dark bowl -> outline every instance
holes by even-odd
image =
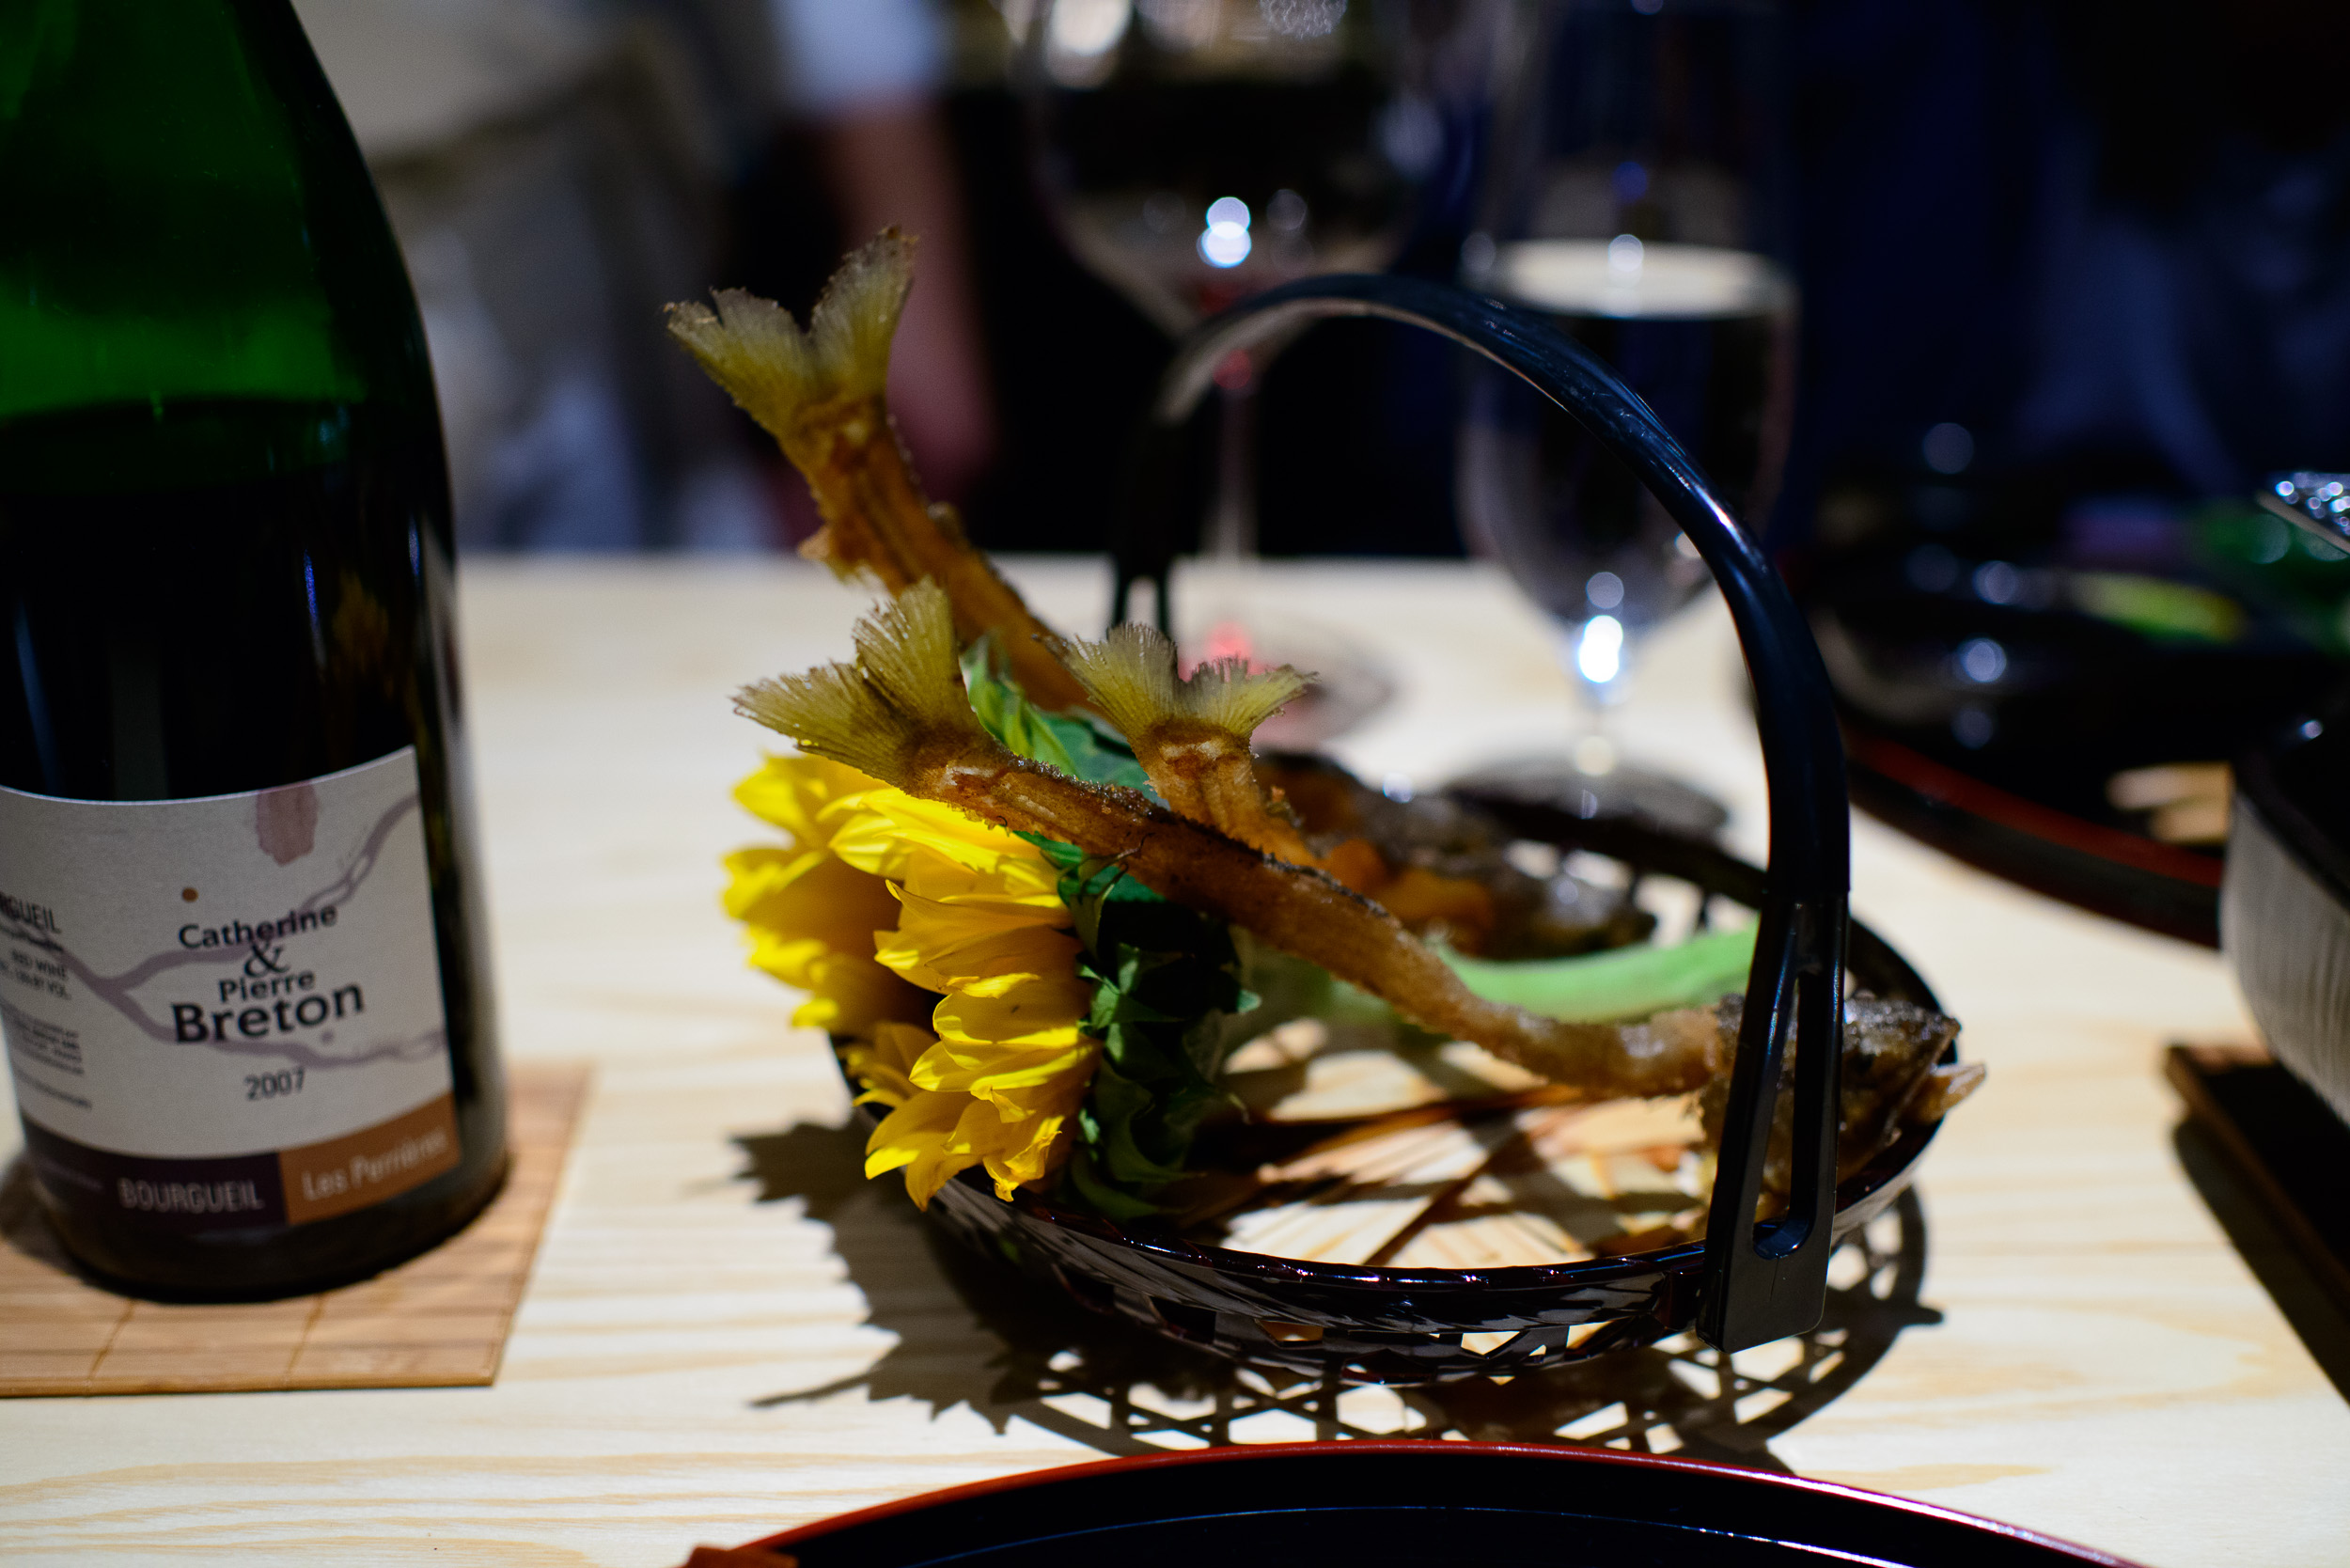
[[[763,1540],[730,1560],[741,1564],[760,1549],[795,1557],[800,1568],[907,1568],[951,1561],[964,1568],[1019,1568],[1116,1561],[1122,1568],[1187,1568],[1216,1561],[1452,1565],[1472,1560],[1482,1568],[1657,1568],[1664,1564],[1735,1568],[1866,1563],[1890,1568],[2023,1568],[2069,1563],[2130,1568],[2123,1560],[1952,1511],[1830,1484],[1685,1460],[1596,1450],[1467,1443],[1368,1441],[1250,1447],[1113,1460],[979,1482],[851,1513]]]
[[[1473,1270],[1412,1270],[1312,1262],[1197,1245],[1147,1222],[1115,1223],[1022,1191],[1006,1203],[976,1168],[943,1186],[926,1214],[958,1240],[1061,1288],[1085,1305],[1238,1361],[1353,1383],[1405,1384],[1528,1372],[1654,1341],[1693,1325],[1704,1260],[1703,1243],[1574,1263]],[[1618,858],[1636,873],[1682,879],[1714,897],[1751,908],[1763,898],[1764,872],[1709,845],[1668,837],[1629,823],[1590,822],[1522,801],[1476,800],[1515,836]],[[1935,1129],[1913,1128],[1838,1189],[1834,1233],[1840,1241],[1883,1211],[1908,1183]],[[1885,997],[1935,1007],[1935,997],[1913,969],[1881,940],[1856,923],[1851,929],[1847,972],[1852,984]],[[1463,1335],[1508,1333],[1511,1338],[1483,1355],[1463,1346]],[[879,1118],[870,1105],[858,1107],[870,1128]]]

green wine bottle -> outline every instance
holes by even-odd
[[[467,793],[451,611],[452,539],[441,433],[418,316],[398,250],[360,155],[288,0],[0,0],[0,1007],[31,1173],[65,1245],[96,1275],[145,1294],[232,1299],[291,1294],[369,1274],[452,1232],[485,1203],[505,1168],[504,1113]]]

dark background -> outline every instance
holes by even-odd
[[[1798,415],[1786,480],[1767,530],[1782,554],[1807,555],[1824,508],[1849,530],[1901,525],[1903,485],[1923,478],[1923,432],[1954,421],[1976,437],[1965,504],[2039,528],[2081,494],[2238,495],[2273,468],[2350,466],[2350,102],[2331,82],[2350,50],[2350,5],[2303,0],[1813,0],[1789,9],[1804,319]],[[1118,455],[1168,351],[1163,336],[1062,249],[1029,185],[1018,106],[997,87],[962,86],[946,104],[964,188],[1002,441],[997,463],[966,508],[974,535],[995,550],[1091,550],[1103,547]],[[1440,340],[1378,322],[1322,324],[1277,361],[1261,389],[1261,539],[1264,554],[1459,555],[1451,471],[1459,365]],[[733,195],[728,277],[804,310],[850,238],[830,223],[809,136],[787,130]],[[1396,270],[1449,278],[1471,212],[1482,125],[1466,110],[1449,124],[1449,153]]]

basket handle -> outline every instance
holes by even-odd
[[[1767,773],[1770,880],[1762,907],[1708,1225],[1697,1330],[1712,1345],[1731,1351],[1810,1330],[1822,1317],[1834,1217],[1836,1124],[1849,872],[1848,801],[1842,747],[1821,657],[1791,596],[1758,548],[1652,410],[1597,357],[1544,321],[1449,285],[1402,276],[1363,274],[1308,278],[1258,294],[1200,325],[1177,349],[1129,469],[1121,510],[1114,619],[1138,579],[1155,578],[1160,621],[1166,623],[1171,529],[1149,526],[1152,503],[1180,490],[1167,480],[1176,437],[1226,356],[1315,318],[1376,317],[1418,325],[1449,337],[1516,374],[1575,418],[1640,478],[1700,552],[1729,604],[1756,695],[1758,728]],[[1753,1220],[1789,1036],[1796,1042],[1793,1168],[1787,1213],[1775,1222]]]

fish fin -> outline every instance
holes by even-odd
[[[914,754],[943,739],[964,744],[985,736],[961,688],[951,607],[944,591],[926,579],[859,622],[854,635],[857,651],[854,665],[835,663],[751,683],[737,693],[736,711],[796,741],[805,751],[847,764],[886,783],[903,786]]]

